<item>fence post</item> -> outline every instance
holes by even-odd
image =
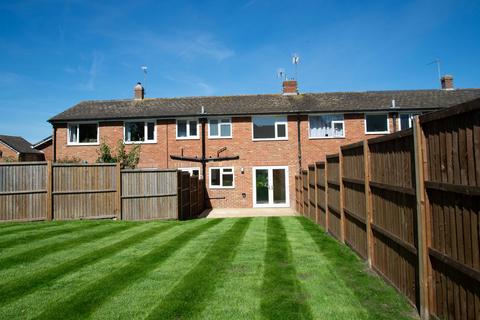
[[[179,221],[182,217],[182,185],[181,172],[177,170],[177,218]]]
[[[325,231],[328,235],[329,227],[329,216],[328,197],[329,188],[328,185],[328,163],[326,157],[325,159],[324,175],[325,195]]]
[[[367,245],[367,261],[370,268],[372,267],[374,256],[373,234],[372,232],[371,223],[373,222],[372,203],[370,184],[370,155],[368,143],[368,139],[363,141],[364,161],[364,175],[365,183],[364,187],[365,193],[365,201],[366,209],[365,207],[366,219],[366,223]]]
[[[47,189],[46,198],[46,219],[50,221],[53,220],[53,172],[52,163],[49,159],[47,162],[46,179],[47,177],[46,186],[46,191]]]
[[[121,200],[122,194],[122,188],[121,184],[122,176],[120,163],[117,163],[115,168],[116,182],[116,209],[115,207],[116,213],[116,219],[118,220],[122,220],[122,198]]]
[[[338,154],[339,156],[339,188],[340,206],[339,211],[340,209],[340,218],[341,216],[340,225],[340,229],[341,233],[340,237],[342,243],[345,243],[345,217],[343,207],[344,209],[344,197],[343,192],[344,194],[343,179],[343,154],[341,150],[340,149]]]
[[[315,211],[314,209],[315,219],[315,223],[318,224],[319,224],[318,204],[318,194],[317,175],[317,167],[316,163],[313,164],[314,168],[313,172],[314,176],[314,203]]]
[[[426,200],[426,196],[424,183],[425,179],[424,163],[424,141],[423,132],[417,115],[414,120],[414,145],[415,167],[416,203],[417,201],[417,218],[418,260],[419,291],[420,315],[422,319],[429,319],[429,295],[428,258],[428,230]]]

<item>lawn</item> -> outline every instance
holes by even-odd
[[[0,224],[0,319],[67,319],[71,318],[120,319],[319,319],[411,319],[414,313],[404,298],[377,277],[367,272],[365,265],[348,248],[337,243],[304,217],[270,218],[206,219],[183,222],[146,222],[100,221],[48,222],[24,224]]]

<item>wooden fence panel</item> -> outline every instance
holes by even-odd
[[[340,173],[339,154],[327,156],[327,185],[328,183],[327,192],[327,202],[328,220],[328,224],[327,229],[333,236],[339,240],[341,240],[342,234],[342,224],[341,220],[342,214],[341,210],[340,179]]]
[[[315,166],[313,165],[309,165],[308,168],[308,189],[309,195],[308,200],[309,206],[308,215],[309,219],[316,223],[316,189],[315,191],[316,186],[315,179],[316,179],[315,174]]]
[[[18,163],[4,163],[0,164],[0,221],[24,221],[43,220],[47,219],[46,211],[47,184],[46,186],[47,163],[43,162],[22,162]]]
[[[132,170],[122,170],[121,175],[122,220],[141,220],[164,219],[177,219],[178,211],[177,182],[177,170],[152,169],[136,169]]]
[[[326,196],[325,173],[325,162],[318,162],[315,164],[316,168],[316,204],[317,216],[318,218],[317,223],[326,230],[326,214],[327,210],[326,201]]]
[[[407,130],[386,136],[372,139],[368,141],[371,165],[370,182],[372,197],[372,221],[371,226],[373,231],[374,253],[372,264],[373,268],[382,275],[414,304],[418,305],[418,299],[417,246],[416,232],[417,228],[414,158],[414,143],[412,130]]]
[[[81,219],[102,218],[114,218],[116,214],[115,198],[117,190],[116,169],[116,164],[54,164],[52,167],[52,173],[53,189],[52,193],[53,201],[53,218],[59,220]]]
[[[303,205],[303,210],[302,214],[305,216],[308,216],[309,208],[309,202],[308,183],[308,172],[307,170],[303,170],[302,173],[302,185]]]
[[[420,117],[420,123],[423,129],[426,154],[425,184],[427,196],[427,218],[430,222],[430,230],[427,243],[431,282],[429,290],[430,304],[430,312],[439,318],[458,319],[480,319],[480,152],[480,99],[452,109]]]
[[[342,178],[344,198],[343,208],[345,220],[345,242],[355,251],[366,260],[367,256],[367,228],[365,182],[364,146],[362,140],[361,142],[349,145],[343,146],[341,150],[343,158],[342,164],[343,170],[343,176]]]

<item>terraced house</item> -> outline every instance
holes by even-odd
[[[173,98],[144,98],[144,88],[139,83],[134,89],[134,98],[129,100],[83,101],[50,119],[53,129],[53,154],[54,160],[75,156],[89,162],[94,162],[98,156],[97,150],[102,140],[113,146],[120,138],[127,144],[141,144],[140,167],[175,168],[205,177],[208,199],[212,207],[288,207],[294,204],[294,175],[305,165],[322,159],[325,154],[337,152],[340,145],[409,128],[414,115],[447,107],[480,97],[480,89],[454,89],[451,76],[442,78],[442,89],[434,90],[383,91],[373,92],[298,93],[297,81],[284,81],[282,93],[275,94]]]

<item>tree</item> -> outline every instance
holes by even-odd
[[[118,140],[115,154],[112,154],[112,149],[107,143],[103,141],[97,151],[99,155],[96,162],[99,163],[120,163],[121,168],[129,168],[133,169],[137,166],[140,159],[141,145],[134,145],[130,151],[126,152],[125,144],[122,140]]]

